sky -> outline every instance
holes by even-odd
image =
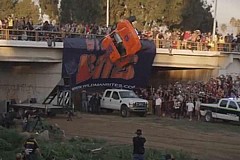
[[[240,14],[239,10],[240,4],[240,0],[217,0],[217,17],[217,21],[222,24],[222,23],[226,23],[228,25],[231,18],[233,17],[237,19],[240,19]],[[207,3],[212,3],[216,0],[206,0],[209,2]],[[214,9],[214,6],[213,7]]]

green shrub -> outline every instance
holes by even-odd
[[[38,140],[41,152],[46,160],[48,158],[54,157],[58,160],[65,160],[71,158],[74,160],[127,160],[132,159],[132,145],[111,145],[103,140],[84,138],[75,137],[68,140],[63,141],[54,139],[47,142],[45,141]],[[22,147],[24,138],[15,131],[2,128],[0,128],[0,159],[9,160],[14,159],[16,153],[22,152]],[[145,158],[148,160],[154,160],[158,159],[160,160],[164,160],[164,155],[167,153],[174,155],[175,159],[180,160],[190,160],[192,159],[190,155],[184,152],[180,151],[160,151],[155,149],[151,149],[147,148],[146,151]],[[94,152],[91,150],[101,148],[101,150]]]
[[[0,150],[3,151],[8,151],[12,149],[12,145],[5,140],[1,138],[0,139]]]

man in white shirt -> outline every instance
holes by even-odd
[[[192,114],[194,107],[194,106],[193,102],[189,101],[186,103],[188,113],[189,115],[189,121],[192,121]]]
[[[155,101],[155,107],[157,116],[161,116],[161,111],[162,101],[159,95],[157,95],[157,97]]]

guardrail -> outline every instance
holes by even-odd
[[[54,41],[59,42],[63,42],[64,38],[85,37],[103,37],[103,35],[87,34],[89,35],[84,34],[68,32],[54,32],[50,31],[32,30],[16,30],[4,29],[0,29],[0,39],[7,40],[15,40],[34,41],[45,41],[50,38],[50,39],[54,39]]]
[[[209,43],[205,42],[201,42],[183,41],[179,40],[175,41],[163,40],[154,40],[157,48],[161,48],[176,49],[184,49],[202,51],[212,51],[229,52],[240,52],[240,43],[221,43],[215,42]]]
[[[0,29],[0,39],[9,40],[13,40],[34,41],[48,41],[46,40],[51,39],[57,42],[63,42],[64,38],[84,37],[93,38],[98,37],[102,38],[105,36],[103,35],[90,34],[86,34],[67,32],[54,32],[50,31],[32,30],[16,30],[4,29]],[[184,49],[202,51],[213,51],[234,52],[240,52],[240,44],[238,43],[209,43],[197,42],[187,41],[175,40],[177,41],[172,40],[158,39],[154,39],[157,48],[178,49]]]

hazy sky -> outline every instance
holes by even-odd
[[[217,0],[217,21],[220,23],[226,23],[228,26],[229,20],[230,22],[231,17],[236,17],[234,18],[240,19],[240,14],[239,10],[240,4],[240,0]],[[206,0],[210,3],[212,3],[216,0]],[[214,6],[213,7],[214,9]]]

